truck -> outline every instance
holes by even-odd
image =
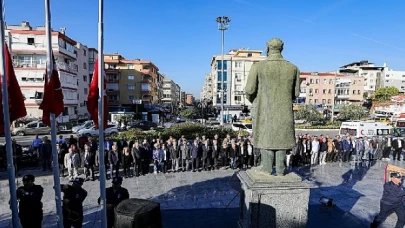
[[[386,136],[393,133],[393,127],[390,125],[386,123],[371,121],[353,121],[351,122],[342,122],[339,132],[340,136],[345,136],[348,134],[356,138],[363,137],[382,136]]]

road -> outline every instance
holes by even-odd
[[[326,135],[328,134],[332,136],[338,134],[338,130],[334,130],[314,129],[310,129],[306,130],[296,130],[296,133],[303,133],[303,134],[307,133],[309,134],[318,136],[322,134]],[[16,139],[17,143],[18,143],[23,146],[27,146],[31,144],[32,140],[34,139],[34,135],[31,135],[27,136],[15,136],[12,138]],[[4,137],[0,137],[0,144],[4,144],[5,143],[5,139]],[[70,137],[71,133],[67,134],[61,134],[65,137],[63,138],[67,138]],[[44,137],[45,135],[41,135],[41,137]],[[49,137],[50,139],[50,135],[47,135]]]
[[[29,135],[27,136],[12,136],[12,138],[16,139],[17,143],[21,145],[22,146],[26,146],[30,145],[35,136],[33,135]],[[5,139],[4,137],[0,137],[0,144],[4,144],[5,143]],[[71,133],[69,134],[61,134],[59,135],[63,135],[64,138],[66,138],[70,137]],[[40,137],[43,137],[48,136],[49,139],[50,137],[50,135],[40,135]]]

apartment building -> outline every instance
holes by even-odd
[[[25,103],[28,116],[41,117],[43,111],[38,109],[43,97],[44,77],[47,62],[46,47],[47,40],[45,36],[45,27],[39,27],[33,28],[28,22],[24,21],[19,25],[7,25],[5,33],[10,48],[16,75],[23,94],[26,98]],[[83,65],[80,66],[76,63],[83,58],[84,49],[74,40],[69,37],[65,34],[66,29],[62,27],[61,31],[52,31],[52,46],[64,96],[64,112],[56,119],[60,122],[65,122],[78,119],[79,115],[79,108],[81,101],[79,93],[79,75],[82,80],[85,74],[83,70]]]
[[[88,82],[90,85],[93,77],[94,69],[95,62],[98,57],[98,50],[94,48],[88,48],[88,62],[89,78]]]
[[[383,75],[381,78],[380,83],[382,87],[386,87],[391,86],[398,88],[399,92],[401,93],[405,93],[405,71],[397,71],[388,68],[386,63],[384,63],[384,68]]]
[[[186,92],[183,90],[181,90],[180,93],[180,107],[184,107],[186,104]]]
[[[110,111],[124,110],[130,108],[138,100],[142,100],[143,104],[158,104],[159,83],[158,81],[159,69],[151,61],[138,59],[132,60],[128,60],[117,53],[114,54],[104,54],[105,69],[107,80],[107,93]]]
[[[164,104],[174,106],[178,106],[178,105],[180,101],[180,93],[181,89],[179,85],[169,78],[165,76],[164,76],[162,88],[163,92],[162,104]]]
[[[77,79],[78,83],[77,82],[78,87],[77,92],[77,97],[79,105],[78,106],[78,119],[88,119],[90,116],[87,109],[87,100],[89,89],[89,83],[91,82],[89,78],[90,73],[89,58],[89,51],[88,47],[78,42],[77,42],[76,46],[77,58],[76,64],[78,65]]]
[[[364,91],[368,93],[369,94],[373,94],[377,88],[381,87],[381,77],[382,77],[385,66],[377,66],[373,63],[370,62],[366,60],[363,61],[355,62],[342,66],[338,72],[341,74],[348,76],[357,76],[364,77]]]
[[[195,99],[193,95],[191,94],[186,94],[186,105],[194,105]]]
[[[364,78],[357,76],[346,76],[342,74],[332,73],[306,72],[300,72],[301,84],[301,88],[300,99],[304,99],[306,104],[311,104],[321,106],[325,108],[332,108],[332,105],[347,104],[354,102],[360,102],[363,100],[364,88]]]
[[[205,78],[204,83],[202,90],[200,94],[200,100],[204,100],[212,101],[213,99],[212,78],[211,74],[207,74]]]
[[[226,54],[224,56],[224,62],[222,66],[222,55],[213,56],[211,63],[211,80],[212,86],[211,86],[213,97],[213,104],[217,109],[221,109],[221,101],[223,101],[225,109],[242,110],[244,105],[251,106],[251,103],[246,99],[244,91],[250,69],[254,63],[266,59],[266,56],[262,56],[262,51],[258,50],[242,49],[231,50]],[[221,100],[222,82],[222,78],[224,82],[224,96]],[[224,75],[222,75],[222,68],[224,69]]]

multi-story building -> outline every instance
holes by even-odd
[[[104,54],[105,69],[107,80],[107,93],[109,104],[109,111],[115,111],[128,109],[133,106],[133,105],[136,100],[142,100],[142,104],[157,104],[159,100],[158,97],[159,93],[158,80],[159,70],[151,61],[138,59],[132,60],[128,60],[118,54]]]
[[[78,85],[77,94],[78,98],[77,98],[79,103],[78,108],[77,115],[78,113],[78,119],[88,119],[90,116],[87,109],[87,103],[86,105],[89,89],[90,76],[89,55],[89,51],[88,47],[78,42],[77,42],[76,46],[77,50],[77,60],[76,64],[78,65],[78,74],[77,72]]]
[[[332,108],[332,105],[347,104],[353,102],[360,102],[363,100],[364,88],[364,78],[357,76],[346,76],[342,74],[332,73],[304,72],[300,72],[301,84],[301,89],[300,98],[305,100],[305,104],[312,104],[324,107],[325,108]]]
[[[195,99],[193,95],[191,94],[186,94],[186,104],[189,105],[194,105]]]
[[[24,21],[19,25],[8,25],[6,29],[6,34],[13,60],[14,69],[23,94],[26,97],[25,104],[28,116],[41,117],[43,111],[38,109],[43,97],[44,75],[46,68],[46,62],[47,58],[46,53],[47,40],[45,34],[45,27],[32,28],[29,23]],[[77,47],[77,42],[69,37],[65,33],[66,28],[62,28],[61,31],[52,31],[52,46],[64,96],[64,112],[58,118],[58,122],[64,122],[78,118],[78,107],[80,103],[78,88],[79,67],[83,75],[79,75],[82,79],[84,74],[82,70],[82,66],[78,67],[77,59],[82,58],[83,50]]]
[[[224,62],[222,66],[222,55],[213,56],[211,63],[211,77],[213,100],[213,104],[217,109],[221,109],[221,100],[222,100],[226,109],[238,110],[242,110],[244,105],[251,106],[251,103],[245,98],[244,92],[247,79],[251,66],[256,62],[264,60],[266,57],[262,55],[262,51],[260,50],[236,49],[238,50],[231,50],[226,54],[224,56]],[[222,78],[224,82],[224,97],[221,99],[222,83]],[[224,70],[224,75],[222,75],[222,67]]]
[[[355,62],[345,65],[340,68],[339,73],[343,74],[347,76],[357,76],[364,77],[365,81],[364,82],[364,91],[368,93],[369,94],[373,94],[377,88],[381,87],[381,80],[382,74],[385,68],[385,66],[377,66],[373,63],[369,62],[366,59],[365,61]]]
[[[200,100],[205,100],[212,101],[213,99],[212,81],[212,77],[211,74],[207,74],[205,78],[204,83],[202,90],[200,94]]]
[[[89,68],[88,66],[89,72],[89,83],[90,85],[93,77],[94,69],[95,62],[98,57],[98,53],[97,49],[93,48],[88,48],[88,62]]]
[[[178,105],[180,101],[180,86],[177,84],[172,80],[167,77],[164,77],[163,82],[162,91],[163,89],[163,94],[162,103],[165,104],[170,105],[173,107]]]
[[[186,105],[186,92],[183,90],[181,90],[180,93],[180,105],[178,106],[183,107]]]
[[[382,87],[386,87],[391,86],[398,88],[399,92],[401,93],[405,93],[405,71],[395,71],[391,69],[388,68],[386,63],[384,63],[384,68],[383,75],[381,78],[380,83]]]
[[[158,72],[157,77],[157,96],[158,100],[157,103],[159,104],[163,104],[164,92],[163,86],[164,84],[165,75],[162,74]]]

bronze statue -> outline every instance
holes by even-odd
[[[267,42],[267,58],[260,62],[256,63],[251,67],[247,82],[245,89],[245,93],[248,100],[255,103],[255,111],[253,115],[253,135],[256,148],[260,149],[262,158],[261,171],[271,174],[273,169],[273,164],[275,159],[276,175],[285,175],[285,169],[286,151],[291,150],[295,145],[295,133],[292,101],[298,97],[300,92],[300,73],[298,67],[284,59],[281,54],[284,44],[279,38],[274,38]]]

